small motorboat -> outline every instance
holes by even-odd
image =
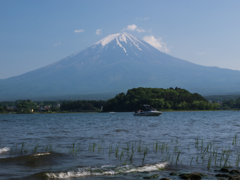
[[[142,105],[144,106],[144,110],[141,110],[135,111],[134,115],[137,116],[158,116],[162,114],[162,112],[160,111],[158,111],[154,108],[149,105]]]

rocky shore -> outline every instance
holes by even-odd
[[[214,179],[214,176],[212,176],[197,172],[190,173],[172,172],[170,174],[169,172],[169,177],[165,177],[160,179],[161,180],[171,180],[171,177],[175,176],[179,177],[177,179],[193,180],[210,179]],[[233,169],[231,170],[227,168],[222,168],[219,170],[214,170],[214,172],[218,174],[215,174],[215,175],[216,179],[221,180],[240,180],[240,171],[238,170]],[[146,176],[142,178],[144,179],[155,179],[159,177],[159,174],[154,174],[150,176]],[[175,179],[176,179],[176,177],[172,178]]]

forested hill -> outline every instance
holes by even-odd
[[[167,89],[157,88],[146,88],[138,87],[140,88],[135,88],[128,90],[126,94],[125,93],[121,93],[115,96],[115,98],[109,99],[103,109],[104,111],[125,112],[138,110],[143,108],[143,104],[148,104],[160,110],[164,109],[183,110],[212,110],[219,106],[217,104],[213,104],[208,102],[205,98],[200,95],[196,93],[191,93],[187,90],[175,87],[175,89],[171,88]]]

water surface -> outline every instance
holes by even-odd
[[[213,170],[223,166],[231,166],[231,168],[238,169],[238,160],[239,156],[238,151],[240,143],[239,137],[240,119],[240,111],[199,111],[197,112],[165,112],[158,117],[141,117],[133,116],[133,113],[84,113],[62,114],[14,114],[0,115],[0,179],[50,179],[54,178],[71,179],[141,179],[152,174],[159,174],[159,178],[166,177],[173,179],[178,179],[177,176],[169,176],[169,172],[201,172],[209,175],[204,179],[212,179],[216,173]]]

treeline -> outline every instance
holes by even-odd
[[[99,111],[101,110],[101,106],[104,106],[106,103],[106,101],[100,101],[102,100],[98,101],[90,100],[89,101],[83,100],[79,100],[77,101],[67,102],[63,102],[60,107],[61,111],[73,111],[77,112],[86,111]]]
[[[134,111],[142,108],[144,104],[148,104],[160,110],[164,109],[181,110],[213,110],[219,107],[219,104],[215,103],[209,103],[205,98],[200,95],[196,93],[191,93],[185,89],[177,88],[171,88],[167,89],[159,88],[143,88],[135,88],[128,90],[126,94],[125,93],[121,93],[117,95],[113,98],[107,101],[107,103],[104,107],[103,111],[113,111],[117,112],[130,111]]]
[[[17,100],[19,101],[11,102],[1,102],[0,105],[0,112],[7,112],[24,113],[30,113],[36,111],[38,109],[37,104],[38,103],[33,102],[30,100]]]
[[[223,102],[224,100],[227,101],[231,100],[235,100],[239,98],[240,98],[240,95],[212,95],[210,96],[204,96],[204,98],[208,100],[214,101],[217,102],[215,101]]]
[[[57,105],[63,102],[61,101],[39,101],[23,100],[18,100],[16,101],[4,101],[0,102],[0,106],[2,107],[6,106],[7,107],[17,107],[18,104],[27,103],[31,103],[31,102],[37,105],[38,106],[52,106]]]
[[[222,109],[240,109],[240,98],[239,98],[235,100],[232,99],[227,101],[225,99],[222,103]]]
[[[11,102],[9,101],[0,102],[0,113],[25,113],[46,112],[60,112],[64,111],[73,112],[94,111],[100,111],[102,106],[106,105],[106,101],[100,101],[102,100],[97,101],[89,100],[90,101],[85,100],[71,101],[34,101],[34,102],[30,100],[19,100]]]
[[[205,98],[200,95],[196,93],[191,93],[187,90],[176,87],[177,88],[162,89],[164,88],[139,88],[135,88],[128,90],[126,94],[125,93],[121,93],[115,96],[116,97],[108,100],[109,101],[95,100],[88,100],[66,101],[36,101],[34,102],[30,100],[20,100],[13,102],[0,102],[0,113],[11,112],[21,113],[44,112],[77,112],[100,111],[103,105],[103,111],[128,112],[138,110],[143,108],[143,104],[148,104],[160,110],[212,110],[217,109],[221,106],[217,103],[209,103]],[[229,108],[240,108],[240,98],[236,100],[224,101],[222,107]]]

